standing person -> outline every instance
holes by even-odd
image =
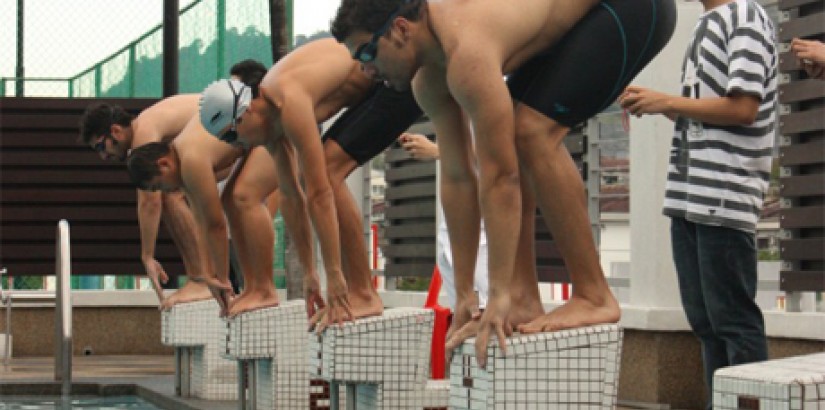
[[[671,218],[671,238],[682,303],[691,327],[701,342],[706,384],[711,395],[714,371],[722,367],[768,359],[768,355],[762,314],[755,301],[757,281],[757,257],[754,235],[764,196],[769,185],[776,118],[777,68],[776,43],[773,24],[761,6],[753,0],[702,0],[705,12],[699,19],[683,65],[682,92],[679,97],[635,86],[627,87],[620,99],[620,104],[634,115],[662,114],[675,121],[663,212]]]
[[[825,44],[817,40],[810,40],[794,38],[791,44],[791,49],[803,68],[810,78],[816,78],[821,80],[825,80]]]
[[[305,277],[305,296],[312,324],[320,331],[330,324],[379,314],[384,310],[381,300],[371,283],[371,276],[358,209],[344,181],[353,170],[384,150],[422,114],[410,93],[394,91],[368,78],[344,48],[331,39],[321,39],[304,45],[286,55],[272,67],[259,85],[248,86],[224,80],[211,84],[202,94],[201,121],[210,133],[226,142],[236,141],[246,146],[266,146],[277,167],[277,186],[280,191],[282,214],[291,236],[299,244],[311,239],[310,220],[318,236],[327,279],[327,302],[322,299],[317,279]],[[321,138],[318,125],[344,109],[348,108]],[[313,264],[311,252],[299,259],[306,270]],[[309,251],[308,247],[298,246],[299,253]],[[304,188],[299,183],[299,172],[304,182]],[[252,230],[255,224],[246,224]]]
[[[675,25],[674,0],[619,0],[597,1],[523,0],[519,2],[446,0],[435,2],[423,0],[343,0],[330,30],[370,75],[388,82],[397,89],[413,89],[417,100],[435,126],[442,158],[441,193],[454,256],[459,310],[471,308],[473,264],[479,239],[479,220],[484,219],[489,247],[490,292],[487,306],[479,321],[455,320],[450,330],[448,349],[477,333],[476,352],[480,367],[486,365],[487,344],[491,336],[498,337],[500,347],[516,325],[525,332],[562,329],[618,321],[621,311],[603,276],[589,224],[583,181],[562,141],[571,127],[602,111],[669,40]],[[528,235],[534,216],[533,194],[571,273],[574,294],[565,305],[543,316],[535,270],[518,268],[516,262],[530,260],[516,255],[531,250],[533,238]],[[473,153],[467,117],[475,134],[475,149]],[[592,64],[596,52],[600,64]],[[481,178],[476,182],[476,164]]]
[[[457,299],[456,292],[452,250],[449,240],[447,225],[443,218],[443,209],[439,202],[438,212],[442,219],[438,227],[436,238],[436,260],[447,296],[449,308],[455,312]],[[477,256],[473,278],[473,288],[478,300],[476,309],[470,312],[470,316],[478,316],[486,305],[489,283],[488,279],[487,260],[488,251],[486,238],[483,227],[483,221],[481,221],[481,228]],[[438,160],[440,156],[438,145],[429,139],[425,135],[412,133],[404,133],[399,138],[399,142],[404,150],[410,153],[413,158],[420,161]]]

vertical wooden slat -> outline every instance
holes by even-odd
[[[780,253],[783,265],[780,275],[780,288],[787,292],[825,291],[822,268],[825,238],[825,205],[825,189],[821,186],[825,180],[825,144],[822,137],[825,132],[825,121],[823,117],[825,102],[825,81],[807,78],[792,53],[784,53],[780,70],[785,74],[780,89],[780,102],[782,106],[779,122],[781,137],[780,161],[782,178],[781,192],[783,207],[780,213],[780,226],[785,232],[787,239],[783,240]],[[780,0],[778,5],[788,18],[779,24],[779,40],[787,45],[793,37],[802,36],[813,39],[825,40],[825,0]]]

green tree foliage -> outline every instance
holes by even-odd
[[[219,72],[217,41],[213,41],[205,48],[201,40],[197,40],[179,50],[179,93],[198,93],[211,82],[217,79],[227,77],[229,68],[238,61],[249,58],[259,60],[266,66],[270,66],[272,62],[270,41],[267,35],[250,26],[242,34],[234,27],[225,32],[223,52],[223,72]],[[134,63],[135,92],[134,97],[160,97],[162,93],[162,53],[150,58],[140,58]],[[127,69],[122,78],[111,86],[103,90],[101,97],[130,97],[130,76]]]

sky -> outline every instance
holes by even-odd
[[[26,77],[68,77],[76,74],[115,52],[161,22],[163,0],[24,0],[25,24],[25,57]],[[309,35],[321,30],[326,30],[341,0],[294,0],[294,34]],[[11,77],[15,76],[17,34],[17,0],[0,0],[0,77]],[[181,8],[190,4],[192,0],[178,0]],[[226,0],[230,4],[250,0]]]

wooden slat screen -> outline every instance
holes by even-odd
[[[144,273],[140,258],[140,243],[136,212],[136,194],[128,179],[123,163],[102,161],[91,149],[78,143],[80,116],[88,105],[103,100],[42,98],[1,98],[0,103],[0,265],[8,267],[12,275],[49,275],[54,273],[55,236],[57,220],[67,219],[71,227],[72,272],[76,275],[130,275]],[[155,255],[172,277],[182,274],[183,268],[177,250],[162,227]],[[135,113],[157,101],[149,99],[106,99]]]
[[[389,277],[402,276],[430,276],[436,261],[436,162],[420,162],[411,158],[402,148],[394,147],[387,151],[385,158],[387,188],[385,194],[386,203],[384,235],[388,243],[384,251],[386,261],[384,274]],[[540,215],[536,215],[536,251],[539,281],[550,282],[569,282],[569,276],[550,234]],[[587,176],[583,160],[586,147],[586,137],[578,128],[565,139],[565,144],[583,176]],[[409,130],[435,138],[431,123],[418,123]]]
[[[416,161],[403,149],[395,145],[385,153],[385,176],[387,187],[385,194],[386,207],[384,235],[388,244],[383,253],[386,259],[384,274],[388,277],[410,276],[431,277],[436,260],[436,191],[436,161]],[[432,138],[434,132],[430,122],[414,124],[408,131],[427,135]]]
[[[780,57],[780,69],[784,78],[780,87],[779,99],[782,106],[779,122],[779,131],[782,137],[779,160],[781,167],[780,191],[784,208],[780,210],[780,226],[786,233],[787,238],[780,241],[780,255],[784,263],[780,275],[780,289],[790,292],[809,291],[825,291],[825,80],[808,79],[791,52],[785,50]],[[787,45],[795,36],[825,41],[825,0],[780,0],[778,6],[788,18],[779,24],[778,33],[779,41]]]

